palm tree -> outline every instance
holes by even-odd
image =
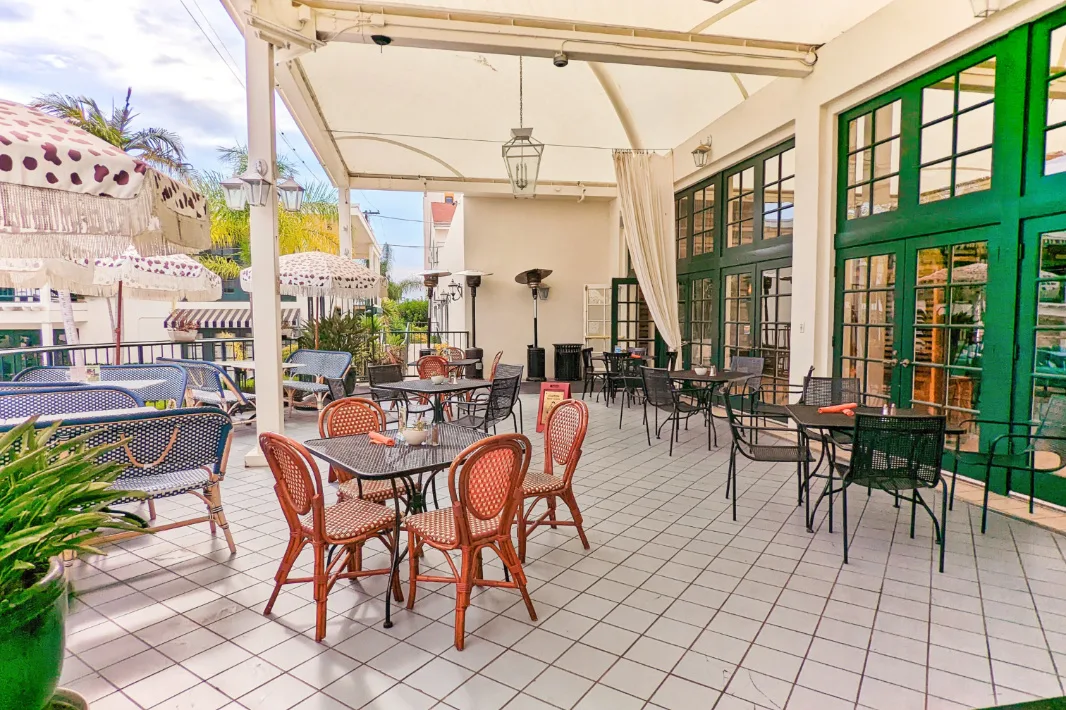
[[[386,280],[389,300],[400,301],[406,295],[422,287],[423,281],[415,277],[410,277],[397,282],[392,280],[394,251],[391,244],[385,244],[382,248],[380,263],[381,274]]]
[[[307,186],[300,212],[292,213],[279,208],[278,215],[279,252],[283,254],[311,251],[320,251],[335,254],[339,253],[337,190],[321,182],[315,182]],[[232,274],[250,263],[250,229],[248,211],[232,211],[227,207],[221,182],[227,177],[217,171],[205,171],[192,176],[193,187],[206,197],[211,218],[211,238],[215,248],[237,248],[236,258],[214,254],[201,256],[201,263],[223,278],[233,278]],[[247,150],[243,145],[219,149],[223,162],[228,164],[236,175],[247,169]],[[279,158],[277,174],[288,177],[294,176],[293,165]]]
[[[181,138],[176,133],[164,128],[143,128],[134,130],[132,124],[137,115],[131,108],[131,87],[127,92],[124,104],[121,108],[112,107],[110,116],[106,115],[94,99],[84,96],[49,94],[35,98],[29,106],[64,120],[147,163],[164,171],[183,175],[187,173],[189,168]]]

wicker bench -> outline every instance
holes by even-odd
[[[114,410],[134,408],[143,406],[143,400],[133,392],[115,387],[80,387],[37,388],[18,390],[0,390],[0,419]]]
[[[294,351],[285,362],[302,365],[293,372],[294,379],[283,380],[282,385],[288,399],[290,411],[295,405],[297,396],[311,394],[315,397],[318,409],[322,409],[328,395],[336,399],[344,393],[343,381],[352,362],[352,354],[347,352],[302,349]]]
[[[158,361],[181,366],[188,374],[188,383],[185,395],[187,404],[191,406],[207,406],[219,408],[234,417],[234,423],[244,424],[253,422],[256,407],[255,395],[243,392],[224,369],[213,362],[196,360],[162,358]],[[239,418],[243,414],[251,415]]]
[[[67,419],[58,425],[53,441],[63,441],[85,435],[86,445],[122,444],[102,454],[99,461],[123,465],[125,469],[111,486],[116,489],[140,492],[148,500],[151,519],[155,518],[153,501],[186,493],[196,496],[206,505],[206,515],[149,527],[143,532],[157,532],[207,522],[213,534],[221,527],[231,554],[237,552],[223,510],[220,488],[225,472],[232,435],[232,422],[228,414],[215,410],[186,408],[100,417]],[[96,543],[113,542],[143,534],[139,531],[124,531],[97,538]],[[120,499],[116,504],[135,501],[141,498]],[[12,426],[0,426],[1,432]],[[38,427],[50,426],[39,422]]]
[[[160,384],[147,388],[141,393],[145,401],[153,402],[162,401],[169,407],[176,407],[182,404],[187,384],[187,375],[184,369],[174,364],[165,364],[161,359],[157,364],[101,365],[100,370],[100,380],[104,382],[110,381],[147,380],[163,380]],[[62,366],[36,366],[24,369],[15,375],[13,379],[15,383],[58,383],[69,382],[70,368]]]

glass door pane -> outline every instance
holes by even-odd
[[[838,297],[843,301],[839,328],[837,357],[840,367],[840,376],[859,378],[863,392],[890,397],[894,397],[893,378],[897,347],[897,253],[893,251],[886,253],[864,254],[842,259],[842,291]]]
[[[724,278],[723,309],[723,366],[728,368],[734,357],[753,355],[754,344],[753,335],[753,278],[751,269],[738,273],[727,274]]]
[[[1036,317],[1033,329],[1034,351],[1032,370],[1032,389],[1031,412],[1034,419],[1039,417],[1050,396],[1066,394],[1066,230],[1044,232],[1039,235],[1038,251],[1039,269],[1036,281],[1032,286],[1036,303]]]
[[[623,349],[644,347],[649,355],[655,354],[655,343],[656,329],[640,287],[634,279],[614,279],[615,301],[613,316],[614,345]]]
[[[714,308],[716,292],[713,280],[709,277],[692,278],[689,284],[688,318],[690,349],[690,364],[695,365],[713,365],[715,353],[714,349],[718,323],[714,313]]]

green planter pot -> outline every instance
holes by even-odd
[[[63,663],[65,639],[64,630],[68,601],[67,584],[62,563],[53,559],[49,573],[37,584],[59,588],[54,601],[32,618],[10,628],[0,619],[0,710],[40,710],[48,705],[57,687]]]

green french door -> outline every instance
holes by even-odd
[[[682,348],[682,363],[686,368],[695,365],[707,365],[717,362],[717,353],[719,325],[717,308],[718,298],[717,270],[686,274],[679,279],[679,311],[684,339],[687,344]]]
[[[764,376],[774,383],[787,383],[789,378],[792,292],[792,278],[791,259],[787,258],[723,269],[721,279],[721,329],[722,335],[721,366],[728,367],[735,356],[752,356],[764,358]]]
[[[1011,405],[1008,373],[1012,372],[1016,279],[1015,259],[989,246],[998,227],[951,232],[838,252],[838,290],[836,328],[836,371],[840,376],[860,378],[866,392],[887,396],[900,406],[924,408],[933,414],[944,414],[952,425],[977,416],[983,411],[1007,414]],[[963,439],[963,446],[976,445],[981,432],[973,425]],[[985,373],[1004,373],[986,384]]]

